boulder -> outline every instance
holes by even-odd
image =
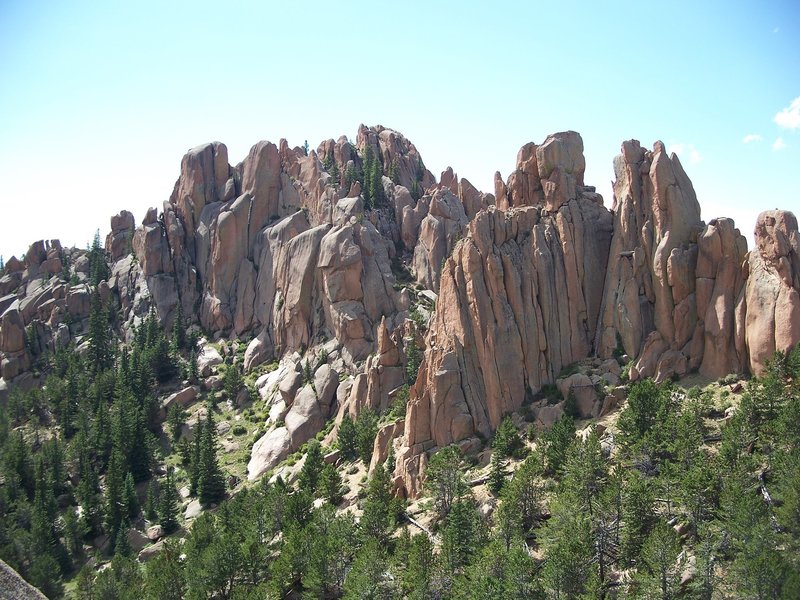
[[[260,438],[253,446],[251,453],[251,457],[247,467],[248,473],[248,480],[252,481],[258,478],[269,470],[290,454],[292,445],[291,438],[288,428],[284,426],[275,428],[270,431]]]
[[[201,513],[203,509],[199,499],[195,499],[190,501],[187,505],[185,509],[184,516],[185,519],[193,519],[197,517]]]
[[[0,316],[0,351],[7,353],[18,353],[23,351],[25,347],[25,324],[19,310],[19,304],[15,302]]]
[[[161,525],[154,525],[147,528],[146,534],[148,539],[154,542],[158,540],[164,536],[164,531]]]
[[[205,345],[197,357],[198,372],[203,377],[207,377],[211,375],[213,367],[215,367],[223,363],[222,357],[216,349],[209,345]]]
[[[163,539],[151,545],[146,547],[139,552],[138,557],[139,562],[144,563],[148,562],[150,560],[163,550],[166,541],[167,540]]]
[[[133,552],[137,554],[149,544],[151,540],[139,530],[133,528],[129,528],[127,534],[128,542]]]
[[[200,390],[198,386],[188,386],[170,395],[163,400],[161,404],[161,409],[162,417],[165,417],[173,405],[177,404],[185,408],[195,401],[197,398]]]

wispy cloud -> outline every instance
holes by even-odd
[[[690,164],[697,164],[703,161],[703,157],[693,144],[687,144],[679,142],[669,144],[668,148],[668,152],[677,154],[679,157],[683,156],[688,158]]]
[[[799,96],[793,100],[788,107],[783,109],[775,115],[774,122],[783,128],[792,130],[800,128],[800,96]]]
[[[760,142],[763,140],[762,136],[758,134],[749,134],[745,136],[744,137],[742,141],[745,144]]]
[[[779,151],[784,149],[788,146],[787,145],[781,137],[778,137],[775,141],[772,146],[773,151]]]

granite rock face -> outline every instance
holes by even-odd
[[[612,233],[612,216],[593,191],[583,189],[581,160],[576,160],[570,144],[562,144],[560,150],[540,153],[547,176],[558,173],[559,185],[571,186],[569,190],[551,189],[548,197],[564,200],[546,204],[541,180],[534,177],[524,184],[521,175],[536,153],[531,146],[522,149],[518,168],[506,187],[509,192],[498,191],[499,204],[510,203],[511,209],[488,208],[471,220],[466,238],[458,243],[442,269],[437,309],[425,343],[428,347],[412,395],[405,424],[403,446],[398,454],[396,474],[402,479],[406,492],[413,495],[419,492],[417,475],[423,470],[426,450],[460,441],[477,434],[489,437],[506,413],[519,409],[527,395],[534,395],[544,384],[553,383],[563,367],[592,354]]]
[[[756,248],[750,252],[747,266],[748,274],[746,290],[747,307],[745,320],[746,340],[750,367],[756,375],[763,373],[767,362],[776,351],[788,352],[800,340],[800,236],[796,217],[790,211],[763,211],[758,217],[755,229]]]
[[[468,450],[545,385],[554,383],[576,398],[581,416],[596,416],[620,399],[603,391],[620,383],[616,355],[631,358],[630,377],[663,379],[697,370],[710,379],[734,372],[762,373],[774,351],[787,351],[800,340],[800,236],[795,215],[781,210],[759,215],[752,252],[730,218],[702,221],[696,193],[680,161],[658,142],[648,151],[635,140],[625,141],[616,159],[613,210],[584,179],[583,139],[570,130],[521,147],[514,170],[506,180],[496,173],[494,194],[482,193],[448,166],[437,183],[414,144],[396,130],[361,125],[353,143],[344,136],[322,142],[315,150],[262,141],[254,145],[241,163],[230,165],[226,146],[218,141],[193,148],[183,157],[172,194],[161,207],[148,210],[138,227],[127,210],[112,217],[105,247],[111,275],[96,290],[119,315],[117,326],[124,341],[152,308],[164,326],[171,327],[178,311],[216,340],[238,338],[247,347],[242,358],[206,346],[197,361],[206,386],[213,389],[212,372],[223,359],[242,360],[246,371],[275,360],[280,366],[257,387],[269,410],[268,430],[252,449],[249,477],[266,472],[326,426],[363,410],[385,411],[398,398],[410,397],[405,419],[382,428],[373,452],[379,462],[392,446],[396,457],[395,486],[410,496],[419,492],[429,452],[453,442]],[[92,295],[90,253],[43,240],[33,243],[22,258],[10,257],[0,277],[0,371],[5,389],[29,377],[38,355],[82,340],[87,328]],[[424,352],[415,383],[406,391],[410,352]],[[378,163],[378,179],[365,180],[364,159],[369,152]],[[563,368],[590,357],[597,372],[576,373]],[[561,407],[541,407],[536,422],[552,423]],[[375,206],[361,191],[367,183],[386,197]],[[313,357],[312,379],[301,376],[303,357]],[[194,388],[172,402],[190,402]]]

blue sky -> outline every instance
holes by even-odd
[[[486,191],[493,191],[493,172],[509,175],[521,144],[570,128],[583,134],[587,164],[586,183],[596,185],[611,207],[612,160],[623,139],[637,138],[648,148],[659,138],[677,151],[697,190],[705,219],[729,215],[749,237],[758,211],[775,207],[800,210],[800,42],[800,2],[779,2],[490,2],[151,2],[109,3],[0,0],[0,252],[6,259],[37,239],[58,237],[65,243],[85,246],[97,228],[105,235],[111,215],[126,207],[140,220],[148,206],[160,206],[171,192],[185,150],[206,141],[223,140],[235,165],[259,139],[286,139],[295,146],[345,134],[354,139],[359,123],[382,124],[405,133],[419,148],[427,164],[437,175],[448,165]]]

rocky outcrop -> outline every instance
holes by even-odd
[[[742,269],[747,257],[747,242],[735,227],[732,219],[720,218],[709,222],[699,239],[696,269],[695,291],[698,327],[703,330],[702,361],[699,367],[700,373],[709,378],[718,378],[730,373],[743,373],[747,371],[748,363],[745,345],[745,282],[746,272]],[[675,318],[676,327],[683,325],[683,331],[676,329],[676,338],[680,341],[691,339],[691,302],[684,313]],[[680,282],[672,278],[673,296],[680,288]],[[691,294],[688,289],[681,292],[687,297]],[[676,301],[676,314],[682,305]],[[691,353],[696,357],[699,347]]]
[[[540,145],[529,143],[522,147],[518,153],[516,169],[509,177],[508,181],[504,184],[498,172],[495,177],[495,193],[497,205],[501,208],[525,206],[542,206],[546,211],[555,212],[565,203],[578,197],[578,192],[595,193],[593,188],[582,190],[584,183],[585,160],[583,156],[583,141],[579,134],[573,131],[552,134]]]
[[[14,570],[0,559],[0,591],[4,600],[44,600],[47,598],[40,591],[28,583]]]
[[[796,216],[790,212],[777,210],[762,212],[758,217],[755,229],[756,248],[750,252],[747,265],[748,273],[746,292],[747,307],[745,321],[747,350],[752,371],[757,375],[762,373],[775,351],[788,352],[800,339],[800,238]]]
[[[619,343],[629,356],[640,357],[632,376],[651,376],[656,374],[661,355],[667,351],[682,352],[698,364],[701,357],[691,352],[691,341],[680,336],[687,328],[685,323],[675,323],[675,314],[696,314],[696,309],[685,307],[696,302],[689,281],[694,279],[695,255],[688,247],[695,244],[701,231],[700,210],[693,188],[676,155],[668,156],[661,141],[656,143],[652,152],[645,151],[635,140],[623,143],[622,152],[615,160],[614,208],[615,222],[598,339],[598,354],[608,358]],[[702,330],[689,328],[689,337],[702,336]],[[676,284],[674,294],[671,280]]]
[[[105,247],[111,258],[112,262],[117,260],[130,253],[132,249],[132,240],[135,228],[135,222],[133,214],[128,211],[124,210],[111,218],[111,230],[106,238]]]
[[[461,201],[447,188],[437,190],[430,199],[427,214],[422,220],[418,231],[415,236],[417,240],[413,258],[413,265],[417,282],[428,289],[438,290],[441,266],[446,257],[451,253],[456,241],[462,237],[469,221]]]
[[[595,188],[584,183],[583,141],[575,131],[557,133],[520,148],[514,172],[505,181],[496,174],[494,195],[482,193],[448,167],[438,184],[415,147],[405,136],[386,127],[360,127],[354,144],[345,137],[325,141],[314,150],[263,141],[254,145],[241,163],[231,166],[224,143],[199,145],[184,156],[173,193],[160,209],[149,209],[138,228],[126,210],[113,217],[105,248],[112,263],[110,277],[97,288],[120,316],[116,324],[125,338],[153,307],[165,327],[172,324],[178,309],[217,340],[237,336],[246,342],[245,371],[275,359],[281,365],[256,386],[269,409],[266,432],[253,448],[249,477],[261,475],[316,434],[328,421],[369,408],[384,412],[405,385],[408,343],[426,350],[405,419],[381,430],[373,462],[385,460],[389,447],[396,448],[396,483],[408,493],[417,493],[429,450],[455,442],[468,449],[493,431],[504,414],[517,409],[547,384],[556,383],[564,396],[575,398],[579,415],[589,417],[616,405],[619,364],[611,358],[626,353],[632,360],[631,377],[662,379],[696,369],[709,378],[750,370],[759,374],[775,350],[787,350],[800,339],[800,266],[797,224],[792,213],[774,211],[760,215],[756,230],[757,248],[748,254],[744,238],[728,218],[703,221],[693,187],[676,156],[667,154],[660,141],[649,152],[632,139],[615,160],[614,208],[609,213]],[[51,241],[34,242],[22,259],[10,258],[0,279],[0,373],[8,382],[31,367],[39,352],[62,347],[85,332],[91,299],[89,254]],[[198,358],[204,389],[217,389],[221,381],[211,373],[224,358],[207,344]],[[529,406],[539,424],[550,424],[564,408],[563,403]],[[166,403],[193,401],[197,388],[187,388]],[[377,166],[364,179],[365,156],[371,152]],[[317,366],[311,380],[301,364],[301,357]],[[414,322],[431,320],[424,340]],[[592,368],[562,370],[579,360]],[[370,195],[385,196],[375,207]]]
[[[699,369],[704,376],[715,378],[733,372],[744,372],[747,367],[744,337],[744,317],[745,311],[743,262],[747,251],[745,240],[729,218],[712,219],[707,226],[700,220],[700,208],[693,188],[676,155],[668,156],[661,141],[655,144],[652,152],[645,151],[635,139],[622,144],[622,152],[615,160],[615,223],[601,316],[596,344],[598,354],[604,358],[621,351],[635,359],[630,378],[653,377],[659,380]]]
[[[418,491],[417,475],[425,464],[424,451],[479,435],[489,436],[505,414],[521,407],[523,400],[554,380],[562,367],[590,355],[596,330],[612,228],[611,216],[595,193],[576,190],[576,197],[561,204],[553,211],[527,204],[533,197],[513,193],[510,211],[492,208],[478,214],[470,224],[467,237],[456,245],[452,255],[444,264],[437,305],[446,309],[437,310],[427,338],[428,349],[412,393],[397,470],[409,494]],[[581,182],[572,154],[564,150],[565,165],[549,165],[548,175],[558,171]],[[516,189],[517,176],[506,187]],[[553,197],[561,197],[561,190],[552,190]]]

